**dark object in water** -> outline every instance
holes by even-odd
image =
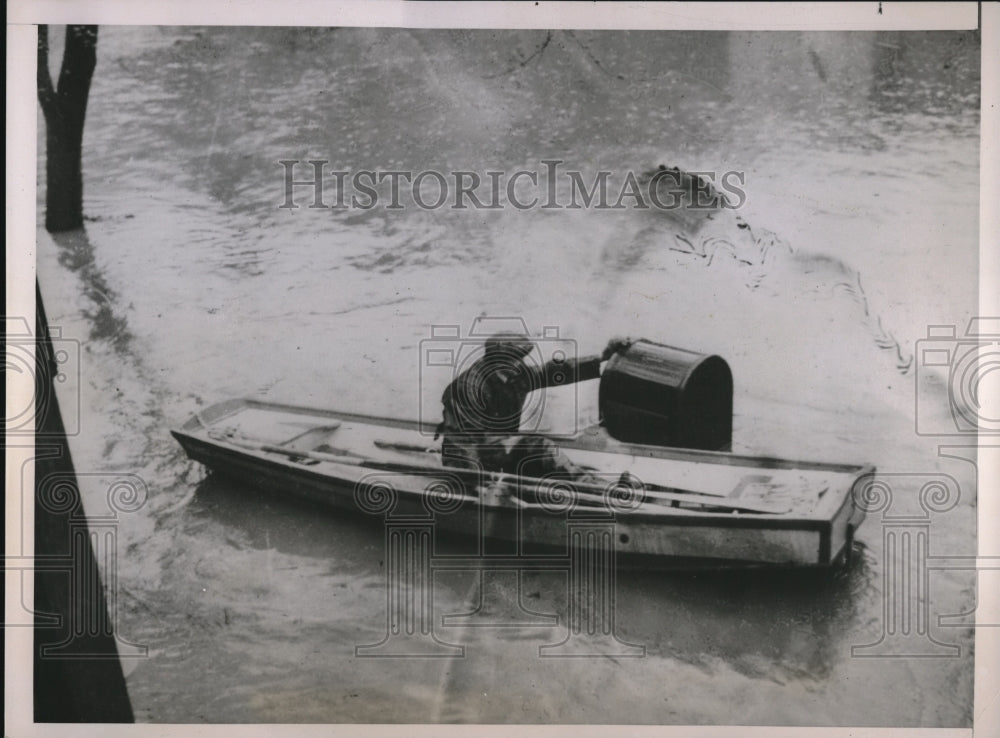
[[[702,354],[640,339],[626,351],[615,355],[608,363],[600,379],[599,403],[603,424],[611,436],[623,442],[708,450],[722,450],[730,448],[732,436],[733,379],[728,364],[719,356]]]
[[[34,343],[36,354],[36,450],[34,465],[34,560],[38,563],[34,572],[33,675],[33,719],[35,723],[134,723],[134,717],[119,656],[120,640],[112,627],[117,624],[109,608],[94,546],[103,544],[106,556],[109,527],[94,529],[88,521],[109,519],[85,517],[55,387],[59,369],[40,291],[36,283],[36,340],[21,338],[22,345]]]

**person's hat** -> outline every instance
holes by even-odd
[[[527,335],[510,332],[502,332],[494,335],[487,339],[485,344],[486,352],[489,353],[500,351],[522,357],[530,353],[534,347],[534,343]]]

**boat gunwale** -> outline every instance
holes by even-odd
[[[597,448],[586,442],[587,428],[574,436],[564,438],[553,436],[569,448],[577,448],[597,453],[624,454],[657,458],[710,463],[771,469],[799,469],[809,471],[828,471],[855,475],[856,479],[874,473],[875,467],[870,462],[851,464],[831,462],[785,459],[767,456],[754,456],[722,451],[678,448],[626,443],[612,439],[615,445],[612,449]],[[334,418],[342,421],[384,425],[390,427],[433,434],[436,426],[419,420],[367,415],[352,412],[278,403],[251,398],[235,398],[216,403],[197,413],[182,426],[180,430],[193,430],[199,426],[206,428],[210,425],[204,419],[205,414],[214,410],[232,407],[230,411],[212,418],[211,423],[215,423],[247,407],[264,410],[271,410],[303,415]]]
[[[832,515],[824,517],[806,517],[792,513],[784,514],[689,511],[664,506],[664,512],[649,513],[638,510],[605,511],[617,522],[658,526],[664,525],[772,529],[780,530],[791,529],[822,533],[828,530],[851,498],[849,492]],[[198,444],[209,450],[234,458],[236,463],[245,462],[297,476],[313,482],[338,485],[343,489],[355,486],[360,482],[337,476],[312,467],[300,466],[290,459],[266,456],[265,452],[227,446],[217,439],[199,437],[182,431],[170,431],[184,447],[183,439]],[[554,514],[540,506],[526,509],[516,505],[493,505],[477,496],[463,495],[471,501],[483,501],[482,508],[492,513],[509,514],[531,514],[536,512],[548,515]],[[415,467],[412,473],[389,469],[381,470],[376,467],[359,467],[339,465],[350,468],[360,468],[372,473],[386,472],[402,476],[418,478],[427,476]],[[399,488],[400,493],[415,500],[426,496],[426,490]],[[598,508],[595,512],[604,512]]]

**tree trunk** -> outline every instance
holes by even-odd
[[[96,61],[97,26],[67,26],[65,48],[57,88],[53,89],[48,69],[48,28],[44,25],[39,27],[37,84],[39,101],[46,121],[46,170],[47,182],[45,228],[52,233],[80,228],[83,224],[82,141],[86,109],[91,81]]]

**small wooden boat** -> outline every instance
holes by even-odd
[[[239,399],[212,405],[172,432],[190,458],[218,472],[272,491],[370,515],[379,520],[432,519],[436,534],[460,534],[516,541],[524,547],[566,547],[568,526],[577,520],[604,520],[612,529],[616,555],[651,557],[668,566],[833,566],[849,558],[854,532],[864,518],[864,510],[853,502],[853,489],[874,472],[872,466],[805,462],[618,442],[597,426],[558,442],[562,451],[601,484],[554,477],[538,479],[444,467],[433,439],[433,427],[416,422]]]

